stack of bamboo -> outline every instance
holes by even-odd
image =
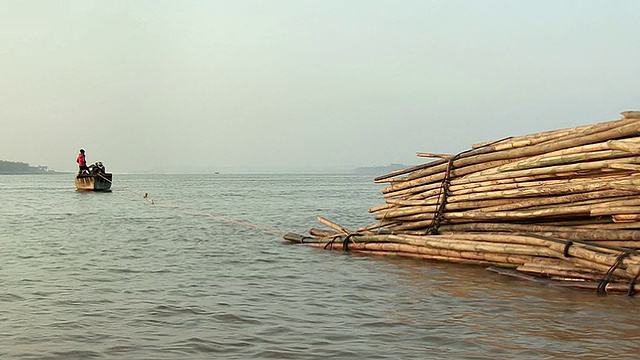
[[[490,144],[481,144],[457,156],[440,156],[444,159],[376,178],[375,182],[390,182],[389,186],[382,190],[387,204],[372,209],[380,223],[361,229],[368,230],[384,228],[397,232],[425,233],[435,230],[466,231],[503,231],[511,229],[507,224],[517,224],[512,229],[519,230],[540,231],[535,226],[608,229],[640,229],[640,136],[640,112],[625,112],[621,120],[506,139]],[[435,156],[420,153],[419,156]]]
[[[640,246],[640,112],[622,112],[623,118],[619,120],[516,137],[475,145],[469,150],[454,156],[449,155],[418,153],[420,157],[434,157],[440,159],[375,178],[375,182],[389,184],[382,191],[386,204],[370,209],[378,223],[351,231],[320,217],[322,223],[332,228],[331,232],[315,229],[310,231],[314,237],[287,236],[289,240],[321,246],[375,254],[389,254],[428,259],[516,267],[518,276],[537,274],[549,279],[570,279],[575,286],[593,287],[601,291],[619,289],[626,286],[633,294],[640,269],[640,255],[633,249]]]

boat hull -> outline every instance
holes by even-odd
[[[94,175],[84,174],[76,176],[75,181],[76,189],[79,191],[111,191],[112,173],[106,173],[104,174]]]

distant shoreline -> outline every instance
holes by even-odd
[[[72,172],[65,172],[51,171],[43,173],[37,172],[25,172],[21,173],[9,172],[4,172],[0,171],[0,175],[55,175],[72,174]]]
[[[0,160],[0,175],[31,175],[36,174],[41,175],[56,174],[60,174],[60,173],[50,169],[46,166],[31,166],[30,164],[21,162],[15,162]]]
[[[335,170],[323,171],[256,171],[229,171],[224,173],[240,174],[255,173],[342,173],[350,173],[360,175],[377,175],[386,174],[396,170],[404,169],[410,166],[402,164],[390,164],[383,166],[374,166]],[[46,175],[73,174],[73,172],[65,171],[57,171],[49,169],[47,166],[32,166],[28,163],[0,160],[0,175]],[[133,174],[214,174],[218,175],[223,172],[199,168],[190,168],[169,169],[157,169],[145,171],[137,171],[131,173]]]

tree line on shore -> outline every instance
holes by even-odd
[[[55,171],[51,170],[46,166],[31,166],[30,164],[21,162],[15,162],[0,160],[0,174],[46,174],[55,173]]]

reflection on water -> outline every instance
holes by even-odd
[[[599,352],[604,355],[621,351],[632,354],[640,349],[636,341],[630,340],[637,337],[637,326],[634,317],[629,313],[637,314],[638,299],[621,296],[597,296],[590,292],[570,291],[566,289],[525,282],[502,277],[480,268],[461,265],[398,260],[393,262],[393,273],[406,278],[412,292],[409,297],[420,298],[430,310],[436,307],[450,322],[460,324],[459,335],[489,347],[512,351],[531,350],[544,357],[591,356]],[[447,303],[447,299],[456,299],[456,301]]]
[[[366,209],[381,202],[377,186],[366,177],[347,175],[257,175],[165,176],[116,174],[113,193],[75,193],[71,176],[0,176],[0,283],[0,357],[21,359],[54,358],[174,359],[179,358],[319,358],[390,359],[459,358],[482,359],[509,358],[586,358],[603,357],[634,358],[639,351],[636,323],[638,300],[621,295],[605,296],[508,279],[478,267],[386,257],[371,257],[285,244],[279,235],[220,221],[175,208],[153,205],[133,195],[125,186],[158,199],[216,215],[286,231],[303,232],[315,225],[318,214],[352,228],[373,222]]]

